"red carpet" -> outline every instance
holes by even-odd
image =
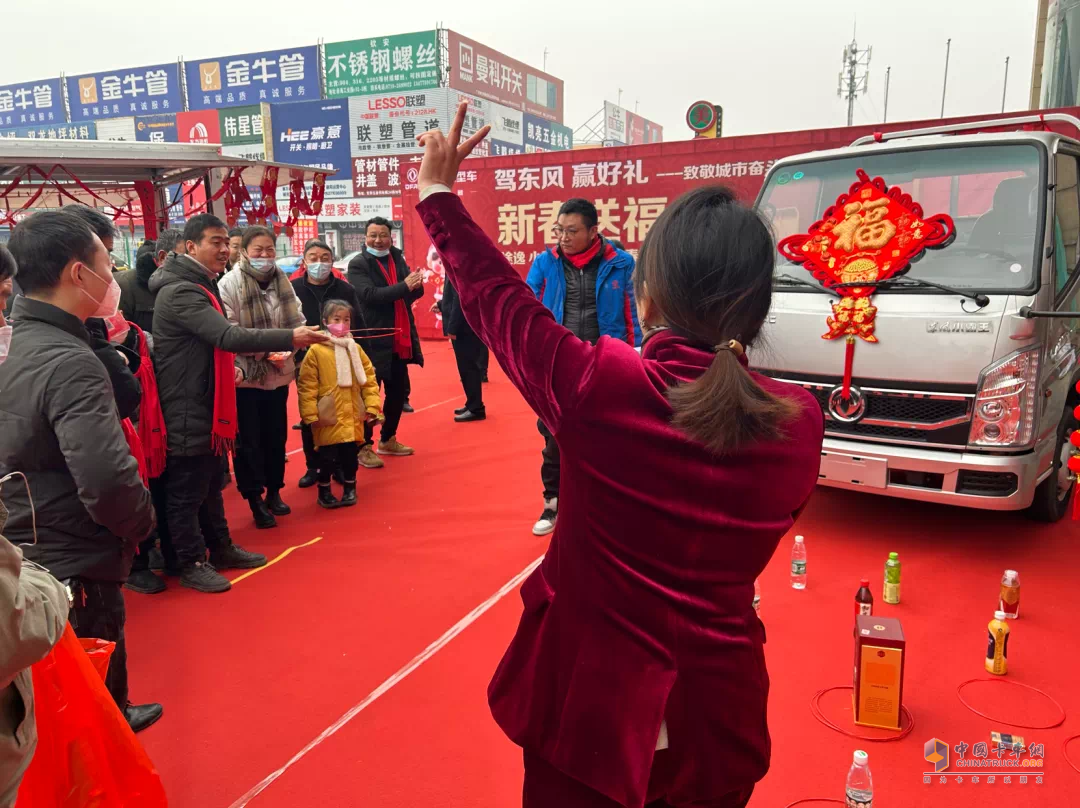
[[[294,488],[304,469],[302,454],[291,455],[285,497],[295,511],[276,530],[257,532],[234,488],[226,499],[236,542],[274,557],[287,548],[323,537],[216,597],[183,590],[175,583],[161,596],[127,595],[131,686],[135,700],[161,700],[164,720],[140,736],[163,777],[173,807],[231,806],[540,555],[547,544],[528,533],[541,505],[538,474],[541,442],[531,413],[495,366],[485,393],[490,418],[484,423],[454,425],[451,411],[463,401],[450,348],[446,343],[424,343],[429,366],[412,374],[416,414],[404,416],[399,437],[418,451],[414,458],[388,458],[384,471],[361,471],[358,508],[328,512],[316,508],[314,492]],[[868,749],[878,808],[917,806],[1064,806],[1077,804],[1080,777],[1061,759],[1061,741],[1080,730],[1080,697],[1075,686],[1080,653],[1071,636],[1077,610],[1072,559],[1080,529],[1071,523],[1046,529],[1016,517],[937,508],[822,490],[798,524],[809,546],[809,589],[797,593],[788,585],[787,539],[762,578],[762,617],[767,627],[773,767],[749,804],[755,808],[780,808],[802,797],[841,797],[852,749]],[[486,708],[485,686],[516,624],[521,602],[513,591],[411,674],[306,755],[249,803],[257,808],[320,806],[510,808],[520,802],[521,756],[494,725]],[[923,743],[931,737],[972,746],[1009,725],[980,718],[961,706],[954,693],[960,681],[981,676],[987,624],[996,605],[997,583],[1006,566],[1022,574],[1022,610],[1010,641],[1010,677],[1044,689],[1063,704],[1070,717],[1061,729],[1014,731],[1046,747],[1043,785],[1027,784],[985,780],[923,784]],[[862,576],[871,576],[877,613],[900,617],[910,646],[904,698],[916,721],[915,732],[899,743],[863,743],[828,730],[810,715],[809,700],[818,689],[851,682],[853,597]],[[982,711],[1030,724],[1053,721],[1055,709],[1018,689],[977,685],[964,693]],[[903,564],[902,604],[892,607],[880,603],[881,570],[888,551],[898,551]],[[835,722],[848,726],[850,696],[839,691],[824,698],[823,709]],[[292,431],[290,448],[299,448],[299,432]]]

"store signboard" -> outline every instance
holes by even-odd
[[[178,142],[177,119],[175,114],[148,116],[135,117],[135,128],[136,140],[141,142],[172,143]]]
[[[67,121],[63,103],[60,78],[27,82],[0,87],[0,127],[15,127],[38,124],[54,124]]]
[[[72,121],[77,122],[106,118],[133,116],[141,114],[176,113],[183,110],[179,65],[175,63],[164,64],[66,77],[67,89]]]
[[[350,153],[353,158],[397,154],[419,154],[423,151],[417,142],[417,136],[428,130],[437,128],[447,131],[452,117],[448,104],[449,91],[444,88],[413,93],[394,93],[349,97],[348,102]]]
[[[218,110],[205,110],[184,112],[177,115],[177,126],[179,143],[220,144],[222,140],[220,130],[220,119]]]
[[[440,83],[438,33],[434,30],[390,36],[325,44],[325,90],[327,98],[438,88]]]
[[[320,99],[318,46],[307,46],[297,48],[244,54],[187,62],[185,66],[189,110],[199,110],[256,104],[261,102],[276,103]]]

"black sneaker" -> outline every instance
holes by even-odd
[[[253,569],[263,567],[268,563],[265,555],[249,552],[235,544],[231,544],[222,550],[211,553],[211,562],[216,569]]]
[[[255,523],[257,529],[266,529],[273,528],[277,526],[276,520],[261,496],[253,496],[248,501]]]
[[[131,591],[143,594],[157,594],[166,590],[166,582],[153,572],[148,569],[146,570],[133,570],[130,574],[124,586]]]
[[[303,422],[299,422],[297,423],[292,425],[292,429],[295,430],[302,430],[303,426]]]
[[[124,716],[133,733],[138,733],[152,725],[162,717],[163,709],[161,704],[155,703],[140,705],[135,705],[128,703],[123,710]]]
[[[345,482],[344,487],[343,494],[340,501],[340,507],[347,507],[357,505],[356,484],[355,480],[352,482]]]
[[[205,562],[198,562],[182,570],[180,578],[181,586],[205,593],[222,593],[231,590],[231,583],[223,576],[218,573],[214,566]]]
[[[282,516],[291,514],[291,509],[281,498],[280,491],[268,491],[266,496],[265,503],[268,510],[275,516]]]
[[[307,469],[306,473],[301,478],[298,483],[299,488],[304,489],[312,487],[316,485],[318,476],[318,470]]]
[[[341,503],[333,494],[330,485],[324,486],[320,485],[319,488],[317,501],[320,506],[326,509],[335,509],[339,507]]]

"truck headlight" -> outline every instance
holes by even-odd
[[[969,445],[981,447],[1006,448],[1028,445],[1034,435],[1039,358],[1039,346],[1013,355],[986,369],[982,375],[974,406]]]

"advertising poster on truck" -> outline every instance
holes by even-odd
[[[0,87],[0,127],[12,127],[65,122],[66,118],[61,91],[60,78],[27,82]]]
[[[325,44],[325,90],[328,98],[395,92],[406,92],[438,88],[440,80],[438,34],[433,30],[390,36]]]
[[[188,106],[189,110],[217,109],[234,106],[320,99],[320,71],[317,45],[286,49],[212,58],[185,63]]]

